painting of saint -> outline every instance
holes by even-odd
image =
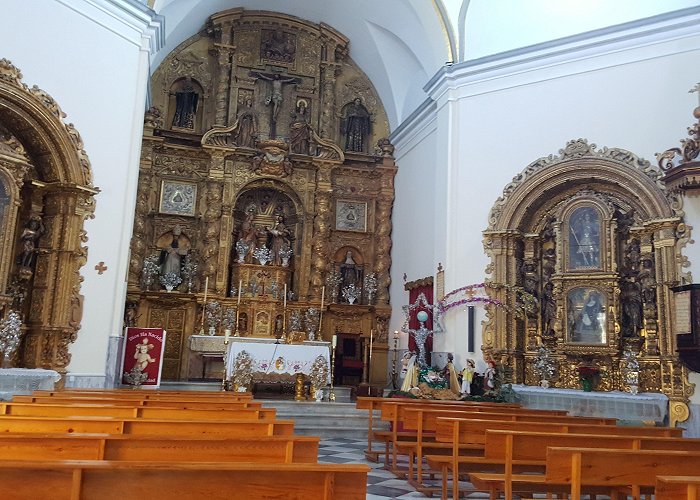
[[[570,342],[589,344],[596,344],[605,343],[607,338],[606,331],[606,300],[604,295],[599,289],[578,287],[568,291],[567,302],[568,333]]]
[[[600,216],[596,209],[589,207],[581,207],[574,211],[569,220],[569,268],[573,270],[584,269],[598,269],[601,267],[600,262]]]

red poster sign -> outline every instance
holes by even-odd
[[[140,328],[128,327],[126,333],[122,358],[122,385],[138,385],[134,379],[140,376],[140,385],[145,388],[157,388],[160,384],[166,333],[162,328]]]

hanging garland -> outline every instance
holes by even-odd
[[[536,310],[537,304],[537,299],[531,294],[525,291],[521,288],[506,284],[486,283],[482,282],[461,287],[447,293],[442,300],[438,301],[437,307],[442,314],[455,307],[466,306],[480,303],[489,304],[507,309],[512,309],[507,305],[497,299],[492,298],[487,295],[475,296],[474,293],[480,292],[486,294],[486,287],[495,290],[504,289],[509,293],[514,293],[516,297],[516,302],[514,308],[516,314],[524,316],[527,312]],[[463,298],[457,298],[465,293],[467,296]]]

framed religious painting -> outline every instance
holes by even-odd
[[[601,270],[601,217],[599,211],[592,206],[582,206],[573,211],[568,221],[568,269],[572,271],[591,270]]]
[[[188,182],[168,180],[163,180],[161,184],[161,191],[159,212],[165,214],[188,216],[194,216],[196,204],[197,186],[196,184]]]
[[[569,290],[566,297],[567,336],[570,343],[585,344],[607,344],[608,337],[607,332],[607,320],[606,316],[607,306],[607,296],[602,290],[592,287],[574,287]]]
[[[336,223],[335,225],[337,230],[363,232],[367,232],[367,203],[347,200],[337,200],[336,205]]]

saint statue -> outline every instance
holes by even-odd
[[[175,114],[173,118],[172,126],[181,128],[194,129],[195,123],[195,118],[197,109],[199,94],[195,92],[192,86],[188,84],[175,93],[176,101],[176,107]]]
[[[181,268],[183,257],[187,255],[188,252],[184,240],[181,235],[181,228],[176,225],[172,232],[172,241],[167,247],[161,250],[159,262],[161,269],[161,275],[173,274],[179,277],[181,276]]]
[[[247,98],[244,106],[242,106],[238,113],[237,120],[238,125],[235,138],[235,144],[240,147],[254,148],[257,137],[258,130],[257,117],[253,109],[252,98]]]
[[[284,217],[278,214],[275,225],[271,228],[266,228],[268,235],[268,247],[272,254],[272,261],[273,265],[281,265],[283,258],[281,254],[283,251],[287,251],[290,247],[290,232],[284,223]]]
[[[294,83],[298,82],[298,79],[293,77],[287,78],[282,78],[282,75],[278,73],[274,74],[269,74],[258,72],[254,72],[253,75],[263,79],[269,81],[271,86],[270,92],[266,99],[265,104],[272,107],[272,122],[276,122],[280,110],[284,99],[283,94],[283,85],[289,83]]]
[[[291,114],[292,118],[292,122],[290,125],[289,138],[290,150],[292,153],[305,154],[309,154],[309,150],[311,134],[311,129],[308,121],[309,119],[307,114],[308,106],[306,100],[300,99],[297,103],[296,111]]]
[[[22,250],[18,257],[18,266],[30,269],[34,261],[36,250],[36,245],[39,238],[46,232],[42,220],[39,216],[33,216],[27,223],[20,237]]]
[[[370,121],[370,114],[362,103],[360,98],[356,97],[353,102],[345,106],[344,116],[341,122],[341,132],[345,139],[345,151],[362,152],[366,152],[366,145],[370,131],[371,122]]]

